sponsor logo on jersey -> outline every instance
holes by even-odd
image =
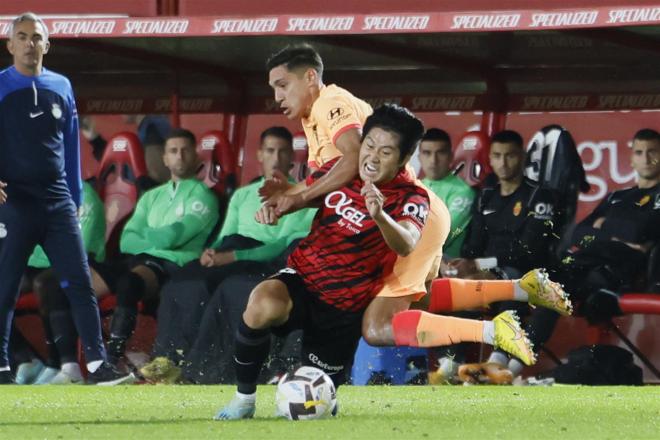
[[[325,204],[328,208],[332,209],[343,219],[351,224],[359,227],[363,227],[363,221],[366,217],[366,214],[362,213],[356,208],[350,206],[354,201],[341,191],[334,191],[326,196],[325,200]],[[354,230],[357,234],[360,231]]]
[[[425,221],[428,214],[428,207],[414,203],[406,203],[403,208],[403,214],[406,216],[411,216],[415,217],[422,222]]]
[[[554,208],[553,204],[544,202],[538,202],[534,207],[535,218],[540,219],[547,220],[552,218],[554,214]]]
[[[326,363],[319,359],[319,357],[313,353],[309,353],[308,358],[312,363],[316,365],[322,369],[326,371],[341,371],[344,369],[344,365],[330,365]]]
[[[203,203],[198,200],[193,202],[191,206],[192,212],[193,214],[198,216],[201,217],[208,215],[210,211],[208,207]]]
[[[329,120],[333,120],[339,117],[344,113],[344,109],[340,107],[336,107],[329,111],[327,118]]]
[[[522,203],[521,201],[517,201],[514,206],[513,208],[513,212],[514,216],[519,216],[522,210]]]

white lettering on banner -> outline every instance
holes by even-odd
[[[8,22],[0,21],[0,35],[3,36],[7,36],[9,32],[10,26],[10,22]]]
[[[420,111],[429,110],[469,110],[473,109],[476,100],[476,96],[457,96],[455,97],[417,97],[412,100],[411,110],[416,110]]]
[[[179,100],[179,110],[187,112],[202,112],[211,110],[214,100],[211,98],[184,98]],[[167,98],[155,100],[154,107],[154,111],[157,113],[171,111],[171,100]]]
[[[76,36],[81,35],[109,35],[113,33],[115,28],[116,22],[115,20],[74,20],[70,21],[52,21],[50,31],[51,35],[72,35]]]
[[[276,30],[278,23],[278,18],[264,18],[262,19],[223,19],[214,21],[212,32],[213,34],[224,33],[268,33],[273,32]]]
[[[484,14],[482,15],[455,15],[452,20],[453,23],[450,29],[508,29],[517,27],[521,17],[521,14]]]
[[[128,141],[125,139],[120,138],[115,140],[114,139],[112,146],[112,151],[117,152],[125,152],[127,149],[128,145]]]
[[[583,26],[595,24],[599,14],[597,10],[593,11],[562,12],[550,13],[536,13],[532,14],[532,21],[529,25],[529,27],[554,27],[577,26]]]
[[[201,140],[201,144],[202,150],[214,150],[217,142],[217,139],[213,136],[209,136],[211,137],[206,137]]]
[[[287,32],[314,32],[321,31],[325,32],[340,31],[348,31],[352,29],[354,20],[354,16],[340,17],[299,17],[289,18],[288,23]]]
[[[608,155],[609,169],[609,176],[614,183],[619,184],[633,183],[636,175],[634,170],[627,174],[621,174],[619,169],[618,148],[617,142],[613,140],[599,141],[601,142],[590,141],[586,141],[579,144],[577,149],[582,159],[584,169],[587,174],[587,181],[597,189],[595,193],[585,194],[580,194],[579,199],[586,202],[593,202],[601,199],[608,193],[608,185],[606,180],[598,174],[589,174],[590,171],[598,170],[601,168],[604,158]],[[587,150],[591,151],[591,159],[589,162],[584,154]]]
[[[365,98],[365,101],[370,104],[374,109],[382,105],[387,103],[391,103],[401,105],[403,101],[403,97],[376,97],[372,98]]]
[[[605,109],[621,109],[644,108],[656,108],[660,107],[660,94],[648,94],[644,95],[602,95],[599,97],[598,108]]]
[[[362,30],[423,30],[427,28],[429,21],[429,15],[423,15],[421,16],[368,16],[364,18]]]
[[[107,99],[98,99],[86,101],[85,110],[88,113],[141,113],[143,106],[143,99],[119,99],[115,100]]]
[[[621,23],[649,22],[656,21],[660,21],[660,8],[656,7],[654,8],[642,8],[620,9],[614,9],[609,11],[609,17],[607,22],[608,24]]]
[[[327,207],[335,210],[336,214],[351,223],[357,226],[363,227],[362,221],[366,218],[366,214],[362,213],[355,208],[348,206],[353,203],[353,200],[347,197],[346,194],[341,191],[334,191],[326,196],[325,200],[325,204]]]
[[[588,103],[589,97],[585,95],[575,95],[573,96],[525,96],[523,100],[521,111],[530,110],[560,110],[579,109],[586,108]]]
[[[125,23],[125,27],[122,33],[125,34],[147,35],[160,34],[185,34],[189,25],[189,19],[162,20],[154,19],[152,20],[129,20]]]

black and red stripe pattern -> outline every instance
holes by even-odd
[[[348,185],[325,196],[308,237],[303,240],[289,258],[288,266],[296,270],[302,277],[308,290],[313,294],[317,294],[322,301],[342,310],[355,311],[363,310],[382,288],[384,278],[391,272],[397,256],[387,245],[378,227],[369,215],[363,197],[360,193],[363,182],[357,177]],[[422,230],[429,208],[429,199],[426,191],[410,180],[405,171],[401,171],[390,183],[379,187],[385,198],[384,210],[397,222],[408,220]],[[322,176],[335,164],[333,160],[308,178],[308,184]]]

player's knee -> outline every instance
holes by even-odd
[[[374,346],[390,346],[394,344],[391,322],[387,322],[381,319],[363,319],[362,328],[362,336],[369,345]]]
[[[251,294],[245,311],[243,315],[246,324],[253,328],[266,328],[284,323],[288,318],[289,313],[292,307],[292,303],[287,291],[281,292],[276,286],[263,285],[267,283],[262,283],[253,290]]]

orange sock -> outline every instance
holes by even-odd
[[[480,321],[437,315],[417,310],[409,310],[395,314],[392,320],[393,331],[396,345],[401,345],[417,347],[432,347],[455,344],[461,342],[484,342],[484,322]]]
[[[512,280],[467,280],[451,278],[442,278],[433,280],[431,290],[430,302],[428,311],[432,313],[463,310],[474,308],[483,307],[493,302],[510,300],[514,300],[514,285]]]

